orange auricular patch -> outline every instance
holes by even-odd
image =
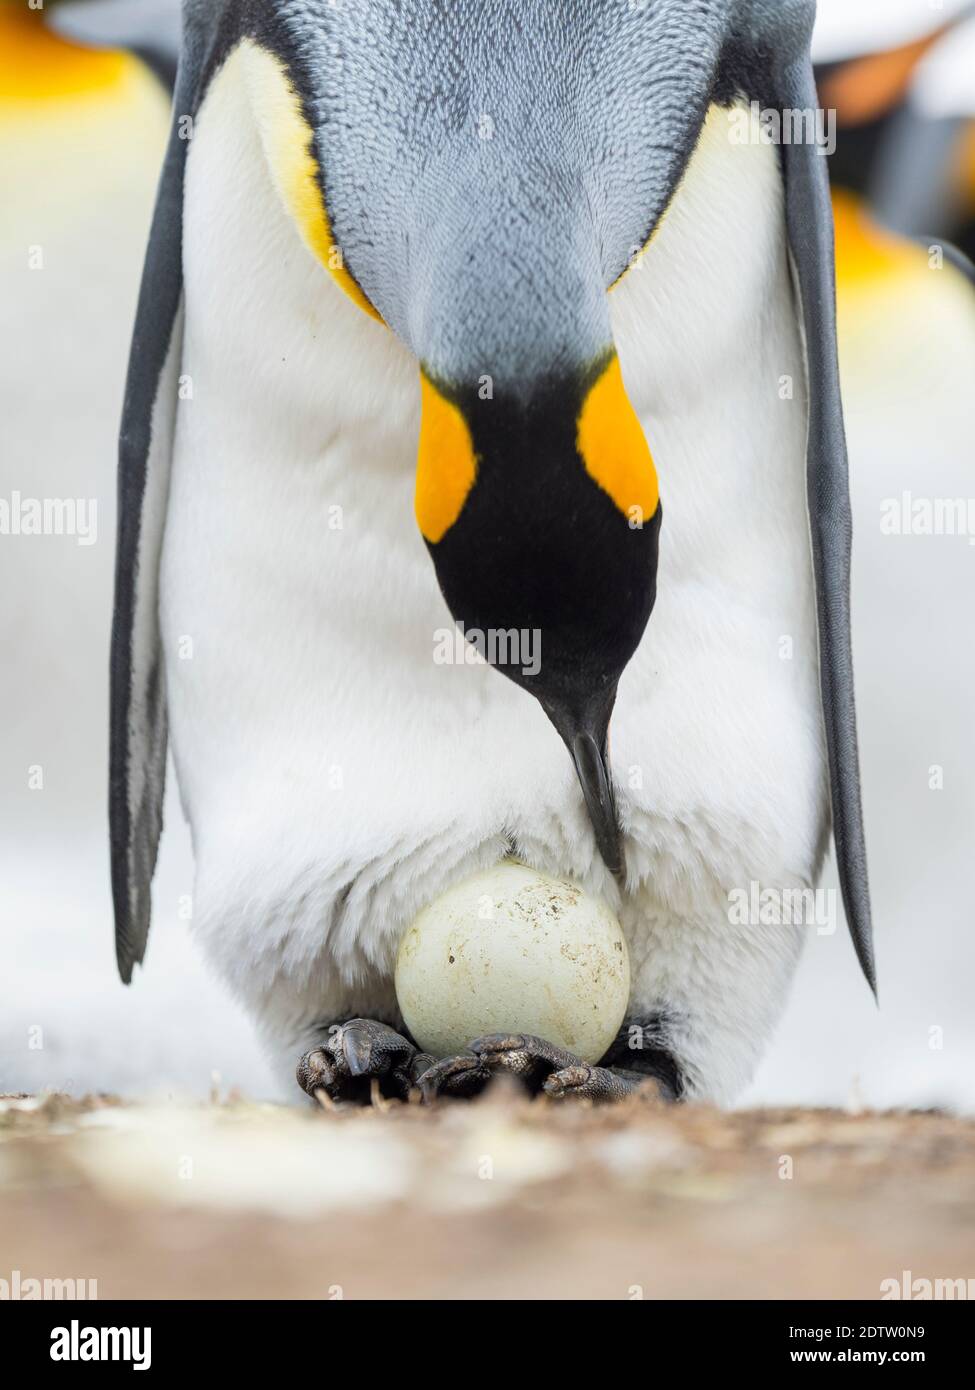
[[[238,62],[242,65],[244,80],[272,178],[283,201],[306,244],[349,298],[369,316],[382,323],[381,317],[345,266],[341,251],[333,235],[318,177],[318,165],[313,150],[314,132],[304,117],[300,99],[281,60],[251,40],[244,40],[227,65]]]
[[[427,541],[437,544],[457,520],[476,479],[477,461],[470,429],[460,409],[440,392],[421,371],[421,417],[415,495],[415,514],[421,533]]]
[[[659,504],[659,486],[654,462],[639,420],[627,396],[618,356],[614,351],[605,368],[588,392],[577,421],[577,449],[589,475],[610,497],[619,510],[632,520],[642,523],[654,515]]]

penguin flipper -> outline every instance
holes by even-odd
[[[821,147],[808,140],[782,145],[788,235],[798,296],[802,309],[809,398],[809,429],[807,447],[807,485],[818,616],[821,691],[829,769],[834,837],[843,902],[856,954],[871,990],[876,994],[872,925],[860,788],[850,620],[850,573],[852,522],[848,480],[848,463],[840,389],[836,335],[833,224],[826,157]],[[778,31],[773,47],[772,99],[781,112],[816,112],[818,101],[806,33]],[[808,6],[805,17],[810,27],[815,8]],[[777,18],[775,24],[794,22]]]
[[[182,337],[182,220],[184,173],[188,141],[182,137],[182,113],[195,112],[193,65],[184,59],[178,79],[172,131],[161,177],[141,285],[124,400],[119,447],[117,542],[110,678],[110,768],[109,813],[116,952],[119,973],[126,984],[144,955],[150,920],[150,888],[161,830],[167,744],[166,698],[158,610],[159,566],[167,505]]]

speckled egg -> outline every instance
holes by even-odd
[[[625,1015],[630,985],[628,950],[619,922],[608,906],[570,881],[547,876],[508,859],[453,886],[421,912],[404,934],[395,969],[396,992],[405,1022],[421,1048],[437,1056],[449,1056],[464,1049],[471,1040],[488,1032],[534,1033],[592,1063],[600,1060],[615,1037]]]

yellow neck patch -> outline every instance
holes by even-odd
[[[266,158],[277,190],[309,249],[322,263],[345,293],[359,308],[378,321],[382,319],[345,266],[341,251],[334,239],[319,184],[317,163],[313,151],[313,132],[303,114],[300,99],[293,87],[285,67],[279,59],[250,40],[244,40],[229,61],[241,63],[250,102],[256,118]]]
[[[421,417],[415,497],[415,513],[421,533],[431,543],[438,543],[458,518],[476,478],[477,464],[470,429],[459,408],[443,396],[421,371]]]
[[[129,55],[116,51],[89,49],[66,40],[46,28],[43,11],[28,8],[26,0],[17,3],[0,3],[0,105],[36,104],[91,95],[111,88],[127,73],[133,62]]]
[[[640,525],[655,515],[659,502],[659,487],[655,466],[639,420],[626,393],[618,357],[614,351],[605,368],[588,393],[577,421],[577,449],[591,478],[609,495],[619,510]]]

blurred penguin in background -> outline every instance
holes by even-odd
[[[961,635],[970,629],[975,483],[972,442],[975,437],[975,297],[966,268],[948,243],[972,250],[967,230],[972,201],[972,106],[975,78],[970,1],[819,0],[813,47],[821,105],[836,115],[836,150],[830,160],[836,235],[838,331],[854,522],[854,640],[864,777],[874,796],[879,833],[871,846],[875,912],[884,925],[884,1009],[872,1012],[858,1002],[847,980],[837,980],[829,941],[814,938],[776,1047],[748,1096],[755,1102],[790,1101],[798,1089],[820,1104],[836,1098],[823,1077],[830,1066],[869,1078],[872,1101],[882,1106],[925,1097],[925,1103],[973,1104],[972,1066],[975,1032],[966,986],[975,968],[968,875],[973,814],[971,698],[975,683],[975,648]],[[938,1053],[926,1045],[933,1019],[948,1021],[953,1045]],[[827,1034],[821,1030],[820,1000],[828,990],[838,1005]],[[936,534],[929,513],[939,504],[958,520]],[[918,921],[926,922],[926,947],[918,952]]]
[[[105,662],[108,645],[116,481],[113,459],[124,380],[118,368],[131,334],[140,270],[169,124],[169,77],[174,69],[180,21],[179,1],[123,0],[119,3],[0,0],[0,520],[0,641],[4,658],[3,720],[0,724],[0,876],[3,882],[3,928],[0,932],[0,1091],[32,1091],[69,1085],[94,1090],[138,1082],[172,1063],[169,1075],[189,1082],[196,1070],[183,1069],[178,1040],[152,1013],[168,989],[167,941],[178,942],[177,889],[172,892],[173,931],[164,934],[159,988],[128,1009],[105,989],[100,925],[111,911],[104,849],[106,726]],[[191,989],[201,1018],[214,1012],[183,967],[181,989]],[[34,534],[32,514],[46,503],[50,515],[45,532]],[[28,1027],[43,1024],[44,1049],[27,1048]],[[214,1046],[207,1065],[227,1068],[228,1057]]]
[[[970,0],[947,0],[936,7],[896,0],[850,6],[839,0],[820,0],[813,49],[820,102],[836,118],[837,146],[829,162],[837,222],[837,274],[841,294],[849,285],[906,273],[923,262],[888,232],[905,239],[947,239],[947,255],[968,275],[972,271],[953,255],[956,246],[970,262],[975,252],[975,4]]]
[[[49,16],[49,26],[65,37],[92,48],[124,49],[139,59],[154,72],[167,90],[173,90],[177,67],[180,37],[180,0],[55,0]]]
[[[144,238],[168,120],[169,94],[152,69],[118,44],[94,47],[61,33],[60,22],[78,31],[89,4],[50,4],[35,10],[21,0],[0,0],[0,256],[2,333],[0,491],[4,497],[71,499],[79,543],[27,534],[7,536],[0,550],[0,585],[25,606],[4,604],[1,637],[21,658],[8,668],[0,753],[8,765],[2,783],[13,834],[46,833],[83,806],[88,829],[99,810],[102,693],[94,655],[105,640],[97,596],[110,584],[111,544],[97,542],[112,531],[113,479],[102,454],[119,408],[120,385],[114,359],[131,325],[140,241]],[[54,778],[44,797],[30,796],[21,764],[45,765]],[[137,2],[110,7],[118,19],[134,20]],[[103,12],[99,0],[90,0],[91,16]]]

